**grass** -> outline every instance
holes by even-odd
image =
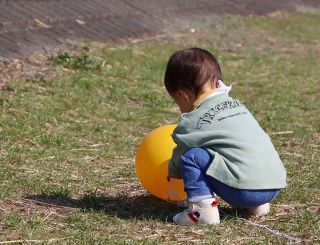
[[[214,52],[221,63],[225,82],[233,84],[232,96],[238,98],[246,104],[266,131],[270,134],[288,172],[288,186],[275,201],[270,216],[250,220],[296,237],[307,243],[318,243],[320,238],[319,204],[319,143],[320,139],[319,62],[320,40],[318,26],[320,16],[318,12],[281,13],[267,17],[212,16],[204,20],[191,22],[185,28],[167,33],[168,40],[122,45],[88,43],[84,48],[64,50],[48,59],[47,65],[52,71],[64,74],[53,80],[41,75],[8,83],[1,88],[0,99],[0,180],[0,241],[13,240],[31,240],[42,243],[75,244],[190,244],[194,243],[221,244],[285,244],[287,240],[241,221],[224,217],[220,225],[211,227],[179,227],[171,224],[171,216],[182,208],[156,199],[144,191],[135,175],[134,162],[135,152],[140,141],[147,132],[160,125],[177,122],[179,114],[176,107],[166,93],[162,82],[167,58],[176,50],[192,46],[200,46]],[[224,204],[225,211],[233,216],[237,214]],[[197,34],[187,32],[192,26]]]

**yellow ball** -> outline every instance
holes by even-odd
[[[139,179],[145,189],[158,198],[169,201],[181,201],[186,199],[186,195],[184,191],[183,181],[174,179],[169,182],[167,181],[168,169],[168,163],[172,155],[172,151],[176,145],[171,136],[176,125],[165,125],[151,131],[142,141],[138,148],[136,156],[136,172]]]

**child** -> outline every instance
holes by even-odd
[[[180,123],[174,131],[172,137],[177,145],[173,152],[169,165],[168,182],[172,178],[183,178],[189,204],[188,209],[175,215],[173,219],[176,224],[184,225],[203,224],[218,224],[220,220],[217,203],[216,194],[236,208],[246,208],[253,215],[264,215],[268,213],[270,208],[269,204],[279,193],[282,188],[286,187],[286,171],[269,137],[263,130],[245,106],[240,101],[227,96],[232,86],[226,86],[222,81],[221,67],[215,57],[207,51],[199,48],[192,48],[174,53],[169,60],[167,65],[164,84],[168,92],[182,112]]]

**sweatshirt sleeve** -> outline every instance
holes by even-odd
[[[184,142],[181,137],[187,133],[185,130],[185,126],[181,125],[184,124],[186,120],[184,116],[182,114],[180,121],[180,122],[173,132],[172,137],[173,141],[176,143],[176,147],[173,150],[172,156],[169,162],[168,170],[170,174],[178,177],[182,177],[181,156],[190,148],[189,145]]]
[[[180,146],[176,146],[173,151],[173,152],[172,156],[169,162],[168,169],[169,174],[179,177],[182,177],[181,161],[181,157],[185,151],[185,149],[184,148]]]

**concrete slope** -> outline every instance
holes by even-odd
[[[174,23],[179,20],[209,14],[239,14],[243,15],[254,14],[262,15],[279,10],[285,10],[290,11],[301,5],[320,7],[320,0],[258,0],[174,0],[60,0],[0,0],[0,57],[11,58],[24,57],[35,51],[53,48],[67,40],[77,40],[88,39],[108,41],[114,42],[125,39],[153,36],[162,32],[166,26]]]

